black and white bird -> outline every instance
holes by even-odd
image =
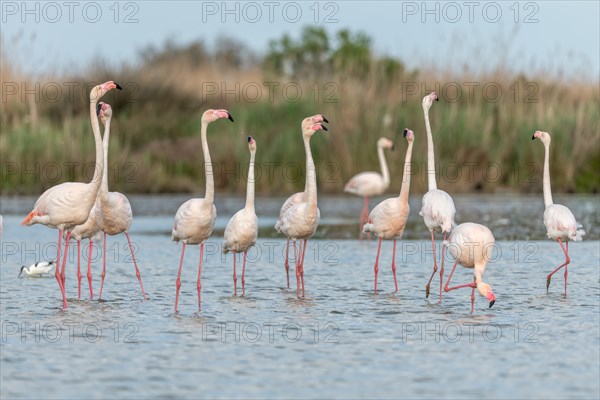
[[[48,262],[44,261],[42,262],[38,262],[29,266],[22,266],[18,277],[20,277],[23,272],[29,277],[41,277],[43,274],[51,272],[54,266],[55,261],[50,261]]]

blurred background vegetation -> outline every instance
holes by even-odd
[[[530,140],[535,129],[552,132],[551,173],[554,192],[599,192],[600,186],[600,97],[598,83],[548,76],[540,70],[530,75],[516,74],[504,65],[483,73],[466,64],[461,74],[446,72],[443,65],[424,65],[418,70],[408,70],[402,61],[374,53],[371,39],[363,33],[342,30],[331,36],[322,28],[306,27],[299,38],[284,37],[270,43],[266,55],[253,54],[242,42],[223,37],[211,46],[199,41],[183,45],[171,40],[159,46],[141,49],[135,63],[114,65],[99,58],[80,71],[39,76],[25,73],[2,48],[2,101],[0,147],[2,194],[36,194],[62,181],[89,179],[91,170],[77,167],[65,168],[64,163],[90,164],[94,162],[94,143],[88,118],[89,90],[95,84],[114,79],[126,88],[123,92],[111,92],[102,99],[113,106],[110,152],[111,189],[131,193],[203,192],[204,172],[199,135],[200,115],[207,108],[227,108],[237,122],[220,121],[210,126],[208,139],[215,168],[217,191],[243,191],[248,154],[245,136],[251,133],[258,141],[257,164],[261,170],[256,187],[261,194],[286,194],[304,187],[304,154],[300,133],[300,121],[307,116],[322,112],[329,120],[330,133],[316,134],[312,142],[321,192],[338,194],[351,176],[365,170],[379,170],[375,145],[380,135],[399,140],[397,151],[387,153],[392,179],[391,192],[399,191],[405,147],[400,134],[406,126],[416,132],[412,194],[426,191],[426,138],[420,99],[432,90],[437,90],[441,100],[430,111],[441,188],[457,192],[540,192],[544,146]]]

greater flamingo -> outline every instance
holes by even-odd
[[[119,192],[108,192],[108,153],[110,133],[110,123],[112,115],[112,110],[110,105],[102,102],[99,111],[99,117],[105,127],[103,144],[104,150],[104,163],[106,166],[103,173],[102,183],[98,194],[96,215],[96,220],[99,227],[103,234],[103,268],[99,295],[98,299],[102,299],[103,285],[106,273],[106,256],[107,234],[112,236],[117,234],[124,233],[127,239],[132,259],[140,286],[143,298],[146,299],[146,295],[143,286],[139,269],[136,260],[130,238],[129,231],[132,224],[132,211],[130,203],[126,196]]]
[[[558,204],[553,204],[550,181],[549,158],[549,151],[551,140],[550,134],[546,132],[537,131],[532,135],[532,140],[539,138],[545,146],[545,152],[543,176],[543,190],[545,209],[543,216],[543,220],[547,230],[547,234],[549,238],[558,242],[565,255],[565,262],[559,266],[547,276],[546,286],[548,291],[552,275],[562,268],[565,267],[564,278],[564,294],[566,297],[567,291],[568,265],[570,260],[568,252],[568,241],[581,241],[585,232],[576,220],[570,209],[565,206]],[[563,241],[566,242],[566,249],[563,245]]]
[[[236,253],[243,253],[243,266],[241,280],[243,295],[245,295],[245,271],[247,251],[256,244],[258,233],[258,220],[255,211],[254,203],[255,199],[255,190],[254,171],[256,147],[256,141],[250,136],[248,136],[248,145],[250,153],[250,159],[247,186],[246,204],[244,208],[233,215],[226,227],[224,234],[224,242],[223,253],[233,252],[233,269],[234,295],[237,295]]]
[[[429,118],[429,111],[434,101],[439,101],[437,94],[433,92],[423,98],[422,105],[424,113],[425,123],[427,134],[428,158],[428,192],[423,196],[420,214],[423,218],[426,226],[430,229],[433,254],[433,271],[426,286],[426,298],[428,298],[430,291],[430,284],[438,268],[436,256],[434,232],[443,232],[443,240],[446,240],[447,233],[450,232],[455,224],[454,220],[456,211],[452,197],[446,192],[437,188],[435,170],[435,165],[434,148],[432,135]],[[442,253],[440,273],[440,303],[442,300],[442,284],[444,272],[444,248],[442,245]]]
[[[93,177],[90,183],[68,182],[55,186],[45,191],[37,200],[32,211],[27,216],[21,224],[28,226],[39,223],[54,228],[58,228],[58,245],[55,275],[63,297],[63,308],[68,308],[64,282],[64,278],[59,270],[63,229],[68,231],[65,247],[65,257],[68,250],[71,229],[76,226],[85,223],[94,204],[100,187],[104,168],[103,161],[103,151],[99,123],[96,117],[98,100],[112,89],[122,89],[119,85],[111,80],[93,88],[90,93],[90,115],[96,150],[96,164]]]
[[[306,125],[303,132],[303,138],[306,155],[307,164],[306,181],[306,197],[301,202],[290,207],[281,218],[281,224],[280,229],[283,234],[292,239],[294,248],[294,256],[296,260],[297,295],[300,296],[300,283],[302,287],[302,298],[305,294],[304,287],[304,272],[303,267],[308,237],[309,238],[313,236],[318,226],[320,218],[320,211],[317,206],[317,191],[315,165],[312,156],[310,145],[310,139],[317,130],[328,130],[326,126],[319,123]],[[296,240],[303,240],[298,256],[296,253]]]
[[[491,257],[495,240],[493,235],[489,228],[483,225],[469,222],[458,225],[453,230],[448,241],[442,245],[448,246],[449,251],[455,260],[455,262],[444,288],[446,292],[466,287],[472,288],[471,299],[471,314],[474,310],[474,292],[476,288],[483,297],[489,300],[489,309],[494,305],[496,298],[492,290],[491,286],[483,281],[483,276],[487,264]],[[474,268],[473,273],[473,282],[452,287],[448,287],[457,264],[467,268]]]
[[[374,290],[377,294],[378,264],[382,241],[384,239],[393,239],[392,269],[396,293],[398,289],[395,260],[396,252],[396,241],[402,237],[410,210],[408,200],[410,187],[411,169],[411,161],[414,138],[414,133],[408,129],[404,129],[404,136],[408,142],[404,165],[404,169],[402,183],[399,197],[387,199],[378,204],[371,212],[368,217],[367,222],[364,226],[364,232],[371,232],[379,237],[377,254],[374,269]]]
[[[275,225],[275,230],[282,234],[281,227],[283,215],[293,206],[299,204],[304,201],[306,201],[306,195],[307,191],[308,179],[305,179],[305,188],[303,192],[298,192],[287,198],[280,210],[279,218]],[[308,117],[303,120],[301,124],[301,130],[304,135],[305,129],[314,124],[321,122],[330,123],[322,114],[318,114],[311,117]],[[285,264],[287,285],[288,289],[290,288],[289,277],[289,253],[290,237],[287,238],[286,251]],[[308,161],[305,166],[308,167]]]
[[[390,184],[389,170],[385,158],[384,149],[388,148],[394,151],[394,142],[382,136],[377,142],[377,152],[381,170],[381,174],[377,172],[362,172],[352,177],[344,187],[344,191],[358,196],[363,197],[363,209],[359,218],[359,240],[363,231],[363,226],[369,215],[369,197],[382,195],[386,191]]]
[[[176,314],[178,310],[178,301],[181,282],[181,274],[186,244],[194,245],[200,244],[200,255],[197,284],[198,300],[198,308],[201,309],[201,282],[202,260],[205,241],[212,233],[217,214],[214,204],[214,184],[213,173],[207,138],[207,128],[209,124],[219,119],[228,119],[233,122],[231,114],[227,111],[222,109],[218,110],[209,109],[203,113],[201,121],[201,143],[204,157],[206,181],[206,189],[205,198],[199,198],[191,199],[182,204],[176,213],[172,233],[172,240],[183,243],[176,283],[176,295],[174,309]]]

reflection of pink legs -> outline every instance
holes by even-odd
[[[200,255],[198,271],[197,283],[198,303],[198,310],[201,311],[201,280],[202,268],[203,256],[204,248],[204,244],[203,242],[200,246]]]
[[[135,257],[133,249],[128,232],[124,232],[127,238],[132,258],[135,267],[136,273],[137,278],[140,284],[141,289],[144,301],[147,298],[144,290],[141,278],[141,276]]]
[[[359,240],[362,239],[363,232],[362,232],[364,224],[367,222],[369,213],[369,201],[368,197],[365,197],[363,203],[363,208],[361,212],[361,214],[359,218]],[[370,239],[370,233],[367,234],[367,239]]]
[[[81,282],[82,276],[80,266],[81,257],[80,248],[81,241],[77,239],[77,260],[78,258],[77,267],[78,289],[78,299],[82,298],[81,297]]]
[[[434,233],[435,232],[431,231],[431,236],[433,255],[433,271],[426,286],[426,298],[428,298],[430,291],[430,285],[433,278],[433,277],[437,271],[438,267],[437,266],[437,262],[434,237]]]
[[[93,291],[92,280],[91,263],[92,257],[93,243],[92,239],[90,239],[89,246],[88,266],[87,273],[87,277],[89,286],[90,294],[90,299],[93,299]]]
[[[55,273],[55,277],[59,285],[61,292],[63,300],[63,309],[67,309],[68,307],[65,290],[61,274],[59,268],[60,264],[62,239],[63,230],[59,228],[58,233],[58,240],[57,259]],[[66,259],[66,254],[65,257]]]
[[[374,292],[377,293],[377,287],[378,269],[379,271],[378,265],[378,261],[379,259],[381,246],[382,242],[382,238],[380,237],[379,239],[376,260],[374,267]]]
[[[178,303],[179,295],[181,284],[181,277],[182,267],[184,256],[185,249],[186,245],[185,243],[182,243],[182,250],[180,258],[180,262],[176,282],[176,296],[174,308],[174,312],[177,313],[178,311]]]
[[[395,263],[396,255],[396,238],[393,243],[393,249],[392,266],[392,270],[394,279],[395,287],[395,292],[398,292],[398,286],[396,274],[396,267]]]
[[[287,286],[288,290],[290,288],[289,277],[289,250],[290,240],[288,237],[287,242],[286,251],[285,262],[286,276],[287,282]]]
[[[547,276],[547,292],[549,287],[551,280],[552,275],[557,272],[557,271],[563,267],[565,267],[564,278],[565,281],[564,286],[564,294],[566,297],[567,293],[567,287],[568,269],[568,265],[570,262],[570,258],[568,254],[568,242],[566,242],[566,250],[562,243],[561,238],[557,239],[557,240],[563,251],[565,255],[565,262],[558,267]]]

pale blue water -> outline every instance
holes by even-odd
[[[83,300],[77,300],[75,257],[71,250],[67,278],[69,310],[62,311],[58,286],[53,276],[36,279],[16,279],[21,265],[56,257],[56,231],[40,226],[25,228],[19,225],[25,210],[33,205],[33,199],[2,199],[0,209],[4,217],[0,279],[0,301],[2,318],[0,392],[2,398],[259,398],[401,398],[599,398],[600,276],[599,210],[597,197],[565,197],[559,200],[570,207],[589,233],[583,242],[571,243],[568,298],[562,296],[563,274],[555,274],[548,294],[545,289],[546,275],[563,260],[559,246],[546,239],[541,219],[542,205],[540,197],[455,197],[456,207],[472,220],[489,224],[498,241],[497,255],[486,271],[485,280],[493,286],[498,302],[489,310],[485,298],[476,296],[475,313],[470,315],[470,289],[446,293],[440,306],[435,298],[440,282],[434,279],[431,298],[424,300],[424,287],[432,265],[427,232],[417,212],[420,199],[410,199],[413,206],[405,238],[399,245],[397,257],[399,292],[394,294],[390,268],[391,242],[383,243],[378,295],[372,294],[375,241],[359,243],[354,237],[360,200],[349,198],[320,198],[323,220],[316,240],[310,242],[305,264],[306,300],[296,300],[292,266],[292,289],[286,289],[282,256],[285,242],[271,230],[281,199],[258,200],[262,239],[250,255],[246,273],[246,297],[232,297],[232,258],[219,254],[222,231],[230,215],[240,206],[242,199],[216,199],[219,213],[215,235],[209,240],[203,272],[203,311],[197,315],[196,280],[198,247],[187,247],[179,314],[173,315],[176,270],[181,248],[168,240],[173,212],[186,197],[131,197],[136,219],[131,233],[149,300],[143,302],[123,236],[108,239],[109,261],[103,301],[90,301],[86,278],[82,282]],[[97,295],[101,263],[96,250],[93,260],[94,288]],[[452,282],[469,283],[469,271],[459,266]],[[459,212],[458,222],[466,221]]]

